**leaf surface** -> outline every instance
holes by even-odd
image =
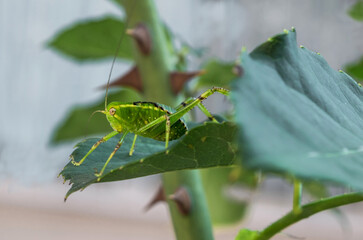
[[[244,166],[252,168],[295,175],[304,179],[324,180],[349,185],[355,188],[363,189],[363,90],[353,79],[343,72],[331,69],[323,57],[302,47],[297,47],[295,30],[293,29],[270,39],[248,55],[245,51],[241,57],[244,73],[234,84],[232,96],[235,107],[237,123],[240,127],[239,134],[239,144]]]
[[[203,66],[203,68],[206,72],[198,78],[198,81],[197,86],[200,87],[211,87],[215,86],[222,87],[229,87],[230,84],[237,76],[233,71],[235,65],[234,63],[224,62],[214,59],[213,59],[209,61]]]
[[[55,38],[48,43],[49,46],[64,54],[73,58],[78,61],[94,60],[114,57],[120,39],[121,33],[125,31],[125,25],[123,21],[114,17],[109,16],[102,18],[82,21],[60,31],[55,37]],[[133,59],[131,48],[131,38],[125,35],[122,40],[118,53],[118,57],[128,61]]]
[[[354,19],[358,21],[363,21],[363,1],[361,0],[357,0],[355,4],[348,10],[348,14]]]
[[[133,134],[129,134],[122,145],[108,165],[100,182],[105,182],[122,180],[177,170],[203,168],[221,166],[227,166],[233,164],[236,156],[233,141],[237,132],[235,125],[228,122],[220,124],[209,122],[189,130],[187,134],[177,140],[171,142],[169,148],[165,151],[165,143],[138,136],[134,153],[131,157],[129,154],[133,138]],[[76,191],[84,188],[93,183],[97,183],[97,178],[95,175],[95,169],[100,171],[107,159],[119,140],[120,136],[118,135],[105,143],[101,144],[93,153],[89,155],[83,164],[79,166],[75,166],[69,162],[61,172],[65,180],[69,180],[72,184],[71,188],[68,192],[66,197]],[[78,144],[72,155],[76,161],[79,161],[89,150],[98,139],[92,138],[84,141]]]

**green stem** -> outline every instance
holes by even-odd
[[[301,206],[302,188],[302,183],[298,180],[294,178],[294,187],[293,204],[293,211],[295,214],[299,214],[301,211]]]
[[[189,216],[184,216],[180,214],[179,210],[175,207],[175,203],[168,200],[173,221],[174,228],[177,239],[186,240],[208,240],[213,239],[212,228],[211,222],[208,210],[199,170],[184,170],[186,171],[181,171],[163,174],[164,189],[166,193],[173,193],[180,187],[186,188],[191,199],[191,210]]]
[[[146,25],[150,33],[152,41],[152,49],[150,55],[145,56],[139,50],[135,43],[134,48],[135,61],[141,75],[143,84],[145,100],[157,102],[173,106],[177,105],[176,98],[171,90],[169,74],[173,69],[172,63],[173,61],[171,53],[168,51],[166,38],[153,1],[151,0],[121,0],[122,4],[129,18],[130,28],[142,23]],[[192,204],[189,215],[185,216],[179,211],[175,203],[168,199],[168,203],[176,236],[177,239],[184,240],[208,240],[213,239],[211,222],[203,189],[199,171],[193,170],[191,171],[180,171],[169,173],[163,175],[163,183],[165,195],[168,196],[174,193],[178,188],[182,187],[186,188],[191,199]]]
[[[167,42],[163,27],[157,13],[155,5],[152,0],[122,0],[122,5],[123,5],[127,15],[130,19],[128,28],[133,28],[140,23],[145,24],[151,36],[151,53],[146,56],[141,52],[139,50],[135,41],[133,50],[136,64],[142,79],[144,92],[143,93],[146,100],[171,105],[176,105],[176,99],[171,90],[169,75],[173,68],[172,64],[173,60],[170,52],[167,48]]]
[[[357,193],[353,193],[345,194],[324,199],[319,200],[305,205],[301,207],[300,213],[296,214],[292,211],[287,214],[260,232],[258,236],[255,240],[265,240],[269,239],[273,236],[289,226],[301,220],[309,217],[319,212],[329,209],[335,208],[340,206],[357,202],[363,201],[363,192],[359,192]]]

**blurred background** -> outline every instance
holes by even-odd
[[[92,102],[104,96],[104,92],[96,89],[107,81],[112,59],[87,62],[80,64],[49,49],[46,44],[59,30],[80,20],[107,15],[118,15],[122,14],[110,0],[67,0],[57,1],[35,0],[0,0],[0,102],[1,106],[0,131],[0,234],[2,239],[173,239],[173,232],[166,205],[159,204],[146,213],[144,208],[160,184],[158,176],[154,176],[120,182],[92,185],[81,193],[74,193],[65,204],[63,198],[68,188],[57,175],[66,163],[76,141],[53,146],[50,141],[55,128],[75,104]],[[207,49],[204,57],[216,57],[228,61],[235,60],[242,46],[246,46],[249,51],[285,28],[295,27],[298,35],[298,43],[321,54],[334,69],[344,69],[344,66],[359,59],[363,54],[363,23],[353,20],[347,14],[347,10],[356,2],[352,0],[277,0],[273,1],[217,0],[191,0],[177,1],[155,0],[160,16],[175,34],[193,47]],[[236,196],[252,202],[244,220],[232,226],[216,228],[216,239],[233,239],[242,227],[261,229],[291,209],[291,185],[277,178],[272,177],[254,192],[238,191]],[[272,239],[363,239],[363,204],[356,204],[343,208],[344,218],[330,212],[321,213],[288,229]],[[223,107],[217,98],[212,97],[205,103],[212,112],[220,112]],[[125,63],[117,62],[114,69],[114,76],[118,76],[131,66]],[[203,59],[191,61],[190,68],[196,70]]]

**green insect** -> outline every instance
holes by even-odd
[[[82,159],[77,163],[71,155],[71,162],[77,166],[81,165],[85,160],[100,144],[105,142],[122,132],[121,138],[110,155],[99,173],[95,174],[99,181],[105,170],[108,164],[122,144],[127,134],[134,133],[134,139],[129,153],[130,157],[134,151],[136,140],[138,135],[160,141],[165,141],[165,148],[167,148],[170,140],[174,140],[183,136],[187,131],[187,127],[181,118],[197,105],[207,117],[212,121],[217,122],[216,120],[203,105],[202,101],[214,93],[218,92],[225,95],[229,95],[229,91],[225,89],[217,87],[213,87],[202,94],[197,98],[189,98],[174,109],[170,107],[157,103],[151,102],[134,102],[130,103],[114,102],[107,104],[107,99],[110,79],[120,45],[125,34],[125,30],[120,38],[118,47],[114,56],[110,71],[106,89],[105,100],[105,110],[97,111],[105,114],[108,121],[114,131],[106,135],[96,142]],[[137,1],[135,1],[133,8],[135,7]],[[127,21],[126,26],[129,26]]]
[[[198,106],[205,115],[211,120],[215,122],[218,122],[203,105],[202,101],[214,93],[218,92],[225,95],[229,95],[229,91],[226,89],[218,87],[214,87],[202,93],[198,98],[189,98],[174,109],[170,107],[157,103],[151,102],[136,102],[130,103],[112,102],[107,105],[107,97],[105,100],[105,110],[99,112],[105,114],[108,121],[114,131],[108,134],[95,143],[85,156],[78,162],[76,162],[72,158],[72,163],[77,166],[81,165],[85,160],[100,144],[105,142],[116,135],[122,133],[121,138],[113,151],[110,155],[100,172],[95,174],[98,178],[98,182],[105,171],[106,167],[122,144],[127,134],[131,133],[135,134],[133,142],[129,153],[130,157],[134,152],[135,144],[138,135],[160,141],[165,141],[165,148],[167,148],[170,140],[174,140],[183,136],[187,131],[187,127],[182,119],[183,116],[195,107]]]

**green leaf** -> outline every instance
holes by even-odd
[[[363,2],[362,0],[358,0],[348,11],[348,14],[354,19],[358,21],[363,21]]]
[[[346,66],[345,69],[347,73],[358,81],[359,81],[363,82],[363,56],[360,60],[354,63],[351,63]]]
[[[90,119],[93,112],[104,109],[104,98],[100,98],[96,103],[83,105],[75,106],[70,112],[61,122],[54,132],[52,138],[51,143],[57,143],[78,139],[90,134],[97,134],[104,133],[112,131],[109,123],[106,118],[104,114],[96,114]],[[108,102],[116,101],[127,102],[139,101],[141,98],[135,90],[127,89],[123,88],[123,89],[113,93],[109,94],[108,98]]]
[[[242,229],[242,231],[241,229],[235,239],[236,240],[253,240],[258,239],[259,233],[258,231],[254,231],[247,229]]]
[[[209,211],[213,224],[218,225],[223,225],[232,224],[240,221],[246,212],[248,201],[244,200],[235,199],[228,195],[226,190],[237,182],[241,183],[249,188],[255,188],[257,181],[256,174],[245,171],[239,166],[234,166],[232,167],[216,168],[202,169],[201,173],[203,184],[205,194],[207,198]],[[254,184],[250,184],[252,179],[254,179]]]
[[[179,139],[171,142],[167,152],[165,149],[165,143],[138,136],[133,156],[129,156],[129,152],[133,138],[132,133],[126,137],[125,141],[108,165],[100,182],[105,182],[122,180],[150,175],[160,173],[185,169],[191,169],[212,167],[219,166],[227,166],[233,164],[236,156],[232,141],[235,140],[236,128],[233,124],[226,122],[220,124],[208,122],[203,125],[193,128],[185,135]],[[76,191],[84,188],[93,183],[97,183],[97,178],[95,175],[95,169],[100,170],[119,140],[119,135],[102,144],[90,155],[81,166],[75,166],[69,162],[65,167],[61,173],[65,180],[70,180],[72,186],[66,196]],[[78,144],[72,155],[76,161],[79,161],[89,150],[98,139],[92,138],[84,141]]]
[[[113,2],[120,7],[123,7],[123,5],[121,1],[122,0],[111,0],[109,1]]]
[[[239,145],[244,165],[248,167],[261,170],[291,174],[303,179],[322,180],[349,185],[355,188],[363,189],[363,90],[353,79],[343,72],[331,69],[320,54],[312,52],[303,47],[297,47],[295,30],[293,29],[270,39],[249,54],[244,51],[241,58],[244,69],[244,75],[234,82],[232,96],[235,107],[237,123],[240,127],[239,134]]]
[[[228,87],[232,81],[232,80],[236,79],[237,75],[233,73],[233,69],[235,65],[234,63],[222,62],[218,60],[214,59],[213,59],[209,61],[203,66],[203,68],[206,72],[205,74],[201,75],[198,79],[197,87],[211,87],[215,86],[222,87]]]
[[[100,19],[84,20],[64,29],[57,34],[54,39],[49,42],[48,45],[58,51],[79,61],[101,59],[103,58],[114,57],[116,49],[117,49],[121,34],[125,29],[124,22],[117,18],[109,16]],[[118,53],[118,57],[127,60],[132,60],[131,39],[126,35],[122,40]]]

